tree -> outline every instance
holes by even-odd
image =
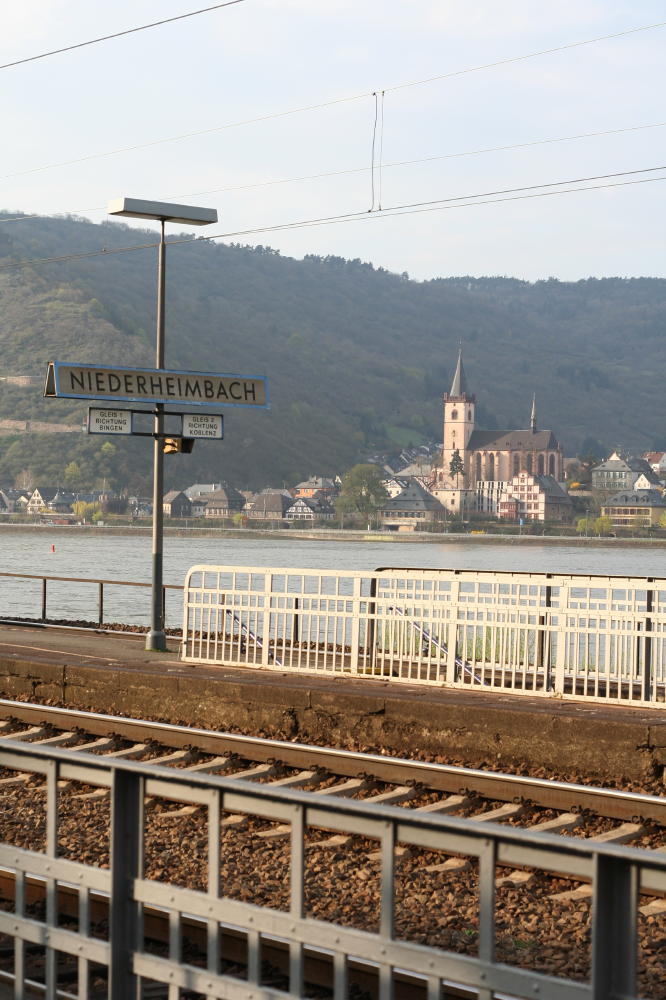
[[[612,518],[607,515],[603,515],[596,518],[594,522],[594,528],[597,535],[602,536],[607,536],[613,533],[613,525]]]
[[[95,514],[100,513],[101,507],[99,503],[88,503],[84,501],[76,501],[72,506],[73,513],[84,522],[89,519],[92,520]]]
[[[340,514],[349,513],[358,513],[368,517],[374,512],[380,502],[387,497],[387,493],[382,483],[383,474],[380,468],[371,464],[357,464],[343,476],[341,492],[336,502],[336,508]]]
[[[82,474],[80,465],[75,461],[73,460],[66,465],[63,476],[64,484],[69,490],[80,489],[82,484]]]
[[[449,464],[449,474],[456,479],[456,487],[458,487],[460,475],[464,475],[464,466],[458,449],[455,449]]]

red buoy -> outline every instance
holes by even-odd
[[[51,546],[51,552],[54,553],[55,553],[55,546],[53,543]]]

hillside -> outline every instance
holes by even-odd
[[[588,437],[639,449],[666,445],[660,376],[666,359],[666,281],[658,279],[609,279],[562,283],[552,280],[532,284],[508,278],[445,278],[419,283],[357,261],[312,257],[297,262],[262,247],[213,244],[201,240],[168,250],[167,367],[269,375],[272,406],[270,411],[227,410],[225,442],[198,444],[192,455],[169,458],[166,471],[168,486],[226,478],[240,486],[282,485],[313,473],[336,473],[371,453],[429,439],[441,440],[441,393],[448,388],[459,340],[464,344],[466,367],[485,426],[526,426],[533,391],[537,393],[540,426],[552,427],[572,455]],[[122,247],[155,240],[154,236],[114,223],[96,224],[73,218],[6,220],[0,214],[0,341],[3,375],[41,374],[49,360],[152,366],[154,350],[155,296],[155,250],[148,250],[8,269],[2,265],[32,258]],[[122,441],[101,455],[102,439],[84,436],[27,434],[1,437],[0,482],[12,481],[22,470],[33,471],[42,482],[59,480],[69,461],[76,460],[84,478],[122,479],[141,489],[148,483],[148,441]],[[0,383],[0,418],[80,424],[86,407],[71,400],[42,400],[41,388]]]

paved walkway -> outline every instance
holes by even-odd
[[[378,678],[332,677],[290,674],[277,670],[184,664],[179,659],[179,639],[169,639],[167,653],[146,652],[143,636],[0,624],[0,697],[46,700],[73,707],[209,727],[336,744],[347,741],[387,748],[388,752],[441,751],[472,763],[480,758],[528,762],[554,768],[577,767],[589,773],[643,774],[666,763],[666,710],[576,702],[550,698],[397,683]]]

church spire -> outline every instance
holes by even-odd
[[[465,395],[469,395],[469,391],[468,387],[462,359],[462,344],[459,349],[458,359],[453,381],[449,395],[449,398],[459,398]]]
[[[532,433],[536,433],[537,431],[536,401],[536,395],[534,392],[532,402],[531,419],[530,424]]]

